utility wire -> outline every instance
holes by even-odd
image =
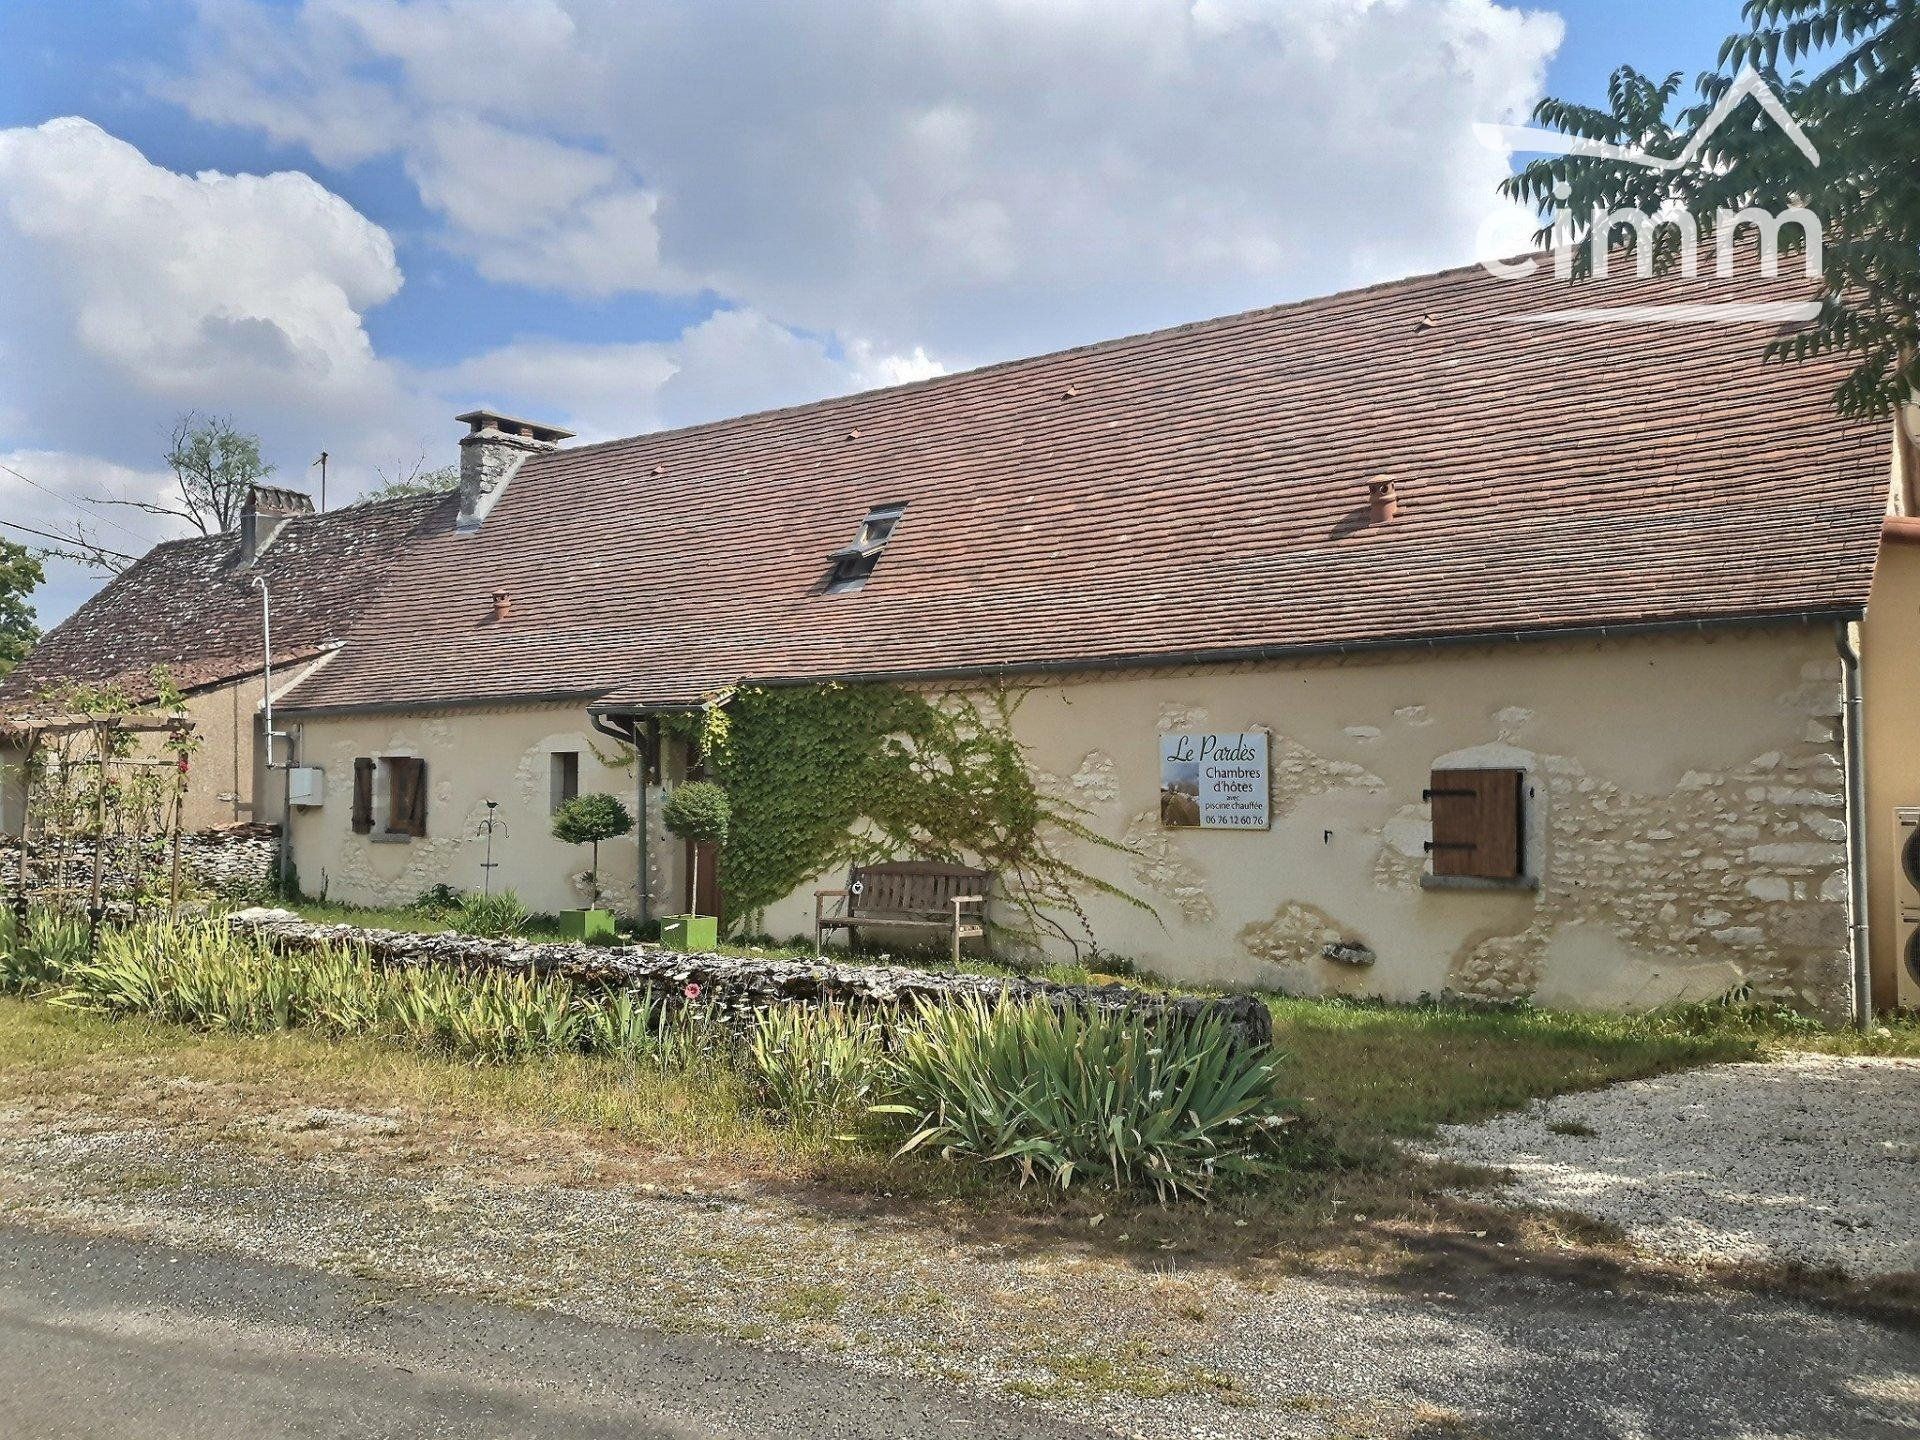
[[[80,514],[119,531],[130,538],[150,545],[156,543],[151,538],[132,531],[109,517],[84,509],[70,497],[37,482],[1,461],[0,468],[33,488],[66,504]]]
[[[53,541],[63,546],[71,546],[132,562],[136,557],[70,537],[47,532],[14,522],[0,520],[0,526],[16,530],[46,540]]]

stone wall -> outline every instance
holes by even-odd
[[[181,839],[182,890],[234,900],[258,900],[276,892],[279,848],[278,830],[263,826],[239,826],[186,834]],[[132,886],[132,841],[108,838],[104,860],[103,893],[108,900],[124,899]],[[30,848],[30,896],[43,893],[54,884],[59,857],[54,848],[35,842]],[[0,837],[0,899],[10,900],[18,891],[21,843],[16,837]],[[66,847],[66,887],[84,892],[91,884],[92,846],[83,842]],[[149,840],[145,869],[150,883],[165,887],[170,873],[170,854],[161,840]]]
[[[1519,644],[1051,677],[1020,689],[1013,725],[1037,780],[1110,844],[1061,837],[1068,858],[1115,889],[1076,896],[1101,950],[1171,979],[1223,987],[1412,1000],[1445,994],[1564,1007],[1634,1010],[1745,991],[1837,1018],[1846,1010],[1848,969],[1839,668],[1830,629],[1791,625],[1748,630]],[[327,768],[327,804],[294,814],[294,850],[306,889],[356,903],[404,903],[435,882],[480,890],[487,800],[508,824],[492,880],[542,912],[579,906],[584,853],[551,840],[547,780],[552,753],[579,752],[582,790],[603,789],[632,804],[636,775],[578,709],[557,705],[305,718],[301,756]],[[1525,773],[1526,884],[1479,889],[1433,886],[1424,850],[1432,822],[1423,794],[1436,768],[1486,765]],[[1160,736],[1173,731],[1265,732],[1271,746],[1271,829],[1239,832],[1166,828],[1158,816]],[[350,830],[352,759],[405,753],[428,759],[432,798],[427,839],[397,843]],[[684,847],[658,831],[660,790],[649,788],[647,871],[655,915],[684,905]],[[811,934],[815,888],[843,885],[844,871],[810,878],[753,922],[775,936]],[[633,911],[639,858],[628,836],[601,848],[602,876],[614,908]],[[1063,941],[1042,943],[1042,959],[1075,958]],[[989,919],[1007,920],[1010,905],[996,893]],[[1078,915],[1060,913],[1063,931],[1079,938]]]
[[[334,945],[354,945],[385,965],[491,967],[562,977],[582,984],[608,985],[681,997],[695,985],[700,999],[740,1015],[771,1004],[830,1004],[861,1011],[922,1001],[947,1002],[970,996],[1045,1000],[1057,1006],[1149,1016],[1164,1014],[1187,1019],[1218,1015],[1243,1042],[1264,1046],[1272,1041],[1272,1017],[1263,1002],[1251,995],[1217,997],[1169,995],[1118,986],[1070,986],[1042,980],[921,971],[900,966],[752,959],[709,953],[684,953],[647,945],[609,946],[493,940],[455,934],[425,934],[308,923],[289,910],[258,908],[239,911],[228,918],[236,928],[264,937],[285,954]]]

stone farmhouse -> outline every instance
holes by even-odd
[[[434,883],[482,887],[482,820],[497,816],[494,879],[540,910],[579,906],[582,853],[549,837],[548,814],[571,793],[608,790],[644,818],[635,835],[602,847],[603,887],[619,909],[656,917],[688,906],[688,849],[659,826],[664,794],[702,763],[685,721],[748,687],[896,686],[953,706],[1012,696],[1010,727],[1039,786],[1084,818],[1073,861],[1112,887],[1074,896],[1099,947],[1174,978],[1408,999],[1438,993],[1627,1008],[1746,989],[1837,1018],[1853,1007],[1920,1004],[1920,893],[1901,866],[1904,806],[1920,806],[1920,739],[1909,700],[1920,674],[1920,484],[1889,427],[1834,418],[1835,364],[1763,364],[1771,325],[1551,322],[1570,292],[1543,270],[1528,281],[1455,270],[808,405],[598,444],[490,411],[466,414],[457,505],[394,507],[378,586],[310,626],[275,713],[306,776],[287,833],[303,888],[349,902],[402,903]],[[1793,283],[1614,276],[1578,291],[1582,309],[1799,297]],[[844,884],[841,868],[728,921],[746,931],[811,936],[816,889]],[[137,567],[45,642],[54,669],[103,645],[97,614],[125,613]],[[157,612],[201,602],[146,589]]]
[[[338,646],[385,573],[420,532],[452,522],[451,497],[408,498],[316,515],[309,497],[289,490],[256,486],[235,531],[158,544],[38,643],[0,683],[0,834],[20,834],[25,804],[19,761],[28,728],[65,708],[60,693],[73,684],[113,690],[133,707],[153,700],[155,666],[186,694],[185,709],[199,741],[185,798],[183,826],[193,831],[242,824],[277,824],[283,816],[286,776],[265,771],[262,707],[268,658],[263,630],[263,587],[270,612],[275,690],[287,688]]]

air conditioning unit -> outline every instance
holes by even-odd
[[[1920,1009],[1920,807],[1902,807],[1895,810],[1895,840],[1897,847],[1895,890],[1896,907],[1895,930],[1897,944],[1895,1000],[1898,1007]]]
[[[288,803],[294,806],[306,808],[320,807],[324,803],[325,773],[322,767],[291,767],[288,771]]]

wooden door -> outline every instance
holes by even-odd
[[[696,842],[684,840],[683,897],[689,913],[720,917],[722,897],[720,879],[719,846],[711,841]],[[694,861],[697,853],[698,863],[698,895],[694,893]]]

